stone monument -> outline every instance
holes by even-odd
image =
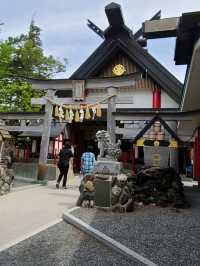
[[[98,142],[98,147],[100,151],[97,160],[94,165],[93,173],[95,177],[95,206],[100,207],[109,208],[112,204],[111,200],[112,188],[112,181],[120,174],[121,168],[121,163],[117,161],[118,158],[121,152],[120,147],[121,142],[119,141],[115,144],[116,143],[112,143],[109,133],[107,131],[101,130],[96,133],[96,137]]]
[[[119,141],[115,144],[111,142],[110,134],[106,131],[102,130],[96,133],[96,137],[98,142],[98,147],[100,152],[98,156],[97,160],[94,165],[93,174],[97,174],[107,177],[107,175],[116,175],[120,173],[121,167],[121,163],[117,161],[119,157],[121,152],[120,148],[121,142]]]

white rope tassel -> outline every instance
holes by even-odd
[[[72,109],[70,109],[69,114],[69,123],[71,123],[72,122],[74,117],[74,113],[73,113]]]
[[[83,122],[84,118],[84,111],[81,107],[80,112],[80,122]]]
[[[64,112],[62,106],[59,107],[59,113],[58,115],[60,122],[63,118],[64,120]]]
[[[92,120],[96,119],[95,118],[96,112],[96,107],[92,107],[92,113],[93,111],[92,116]]]

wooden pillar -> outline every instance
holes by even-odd
[[[135,157],[135,147],[136,149],[135,145],[133,145],[132,154],[132,174],[134,175],[136,172]]]
[[[52,102],[51,102],[47,100],[45,107],[45,116],[43,124],[43,129],[41,142],[40,147],[40,151],[39,164],[46,164],[47,160],[48,151],[49,143],[51,128],[52,116],[53,106]],[[52,98],[54,95],[54,91],[52,90],[48,90],[46,94],[46,95],[48,98]]]
[[[113,118],[112,112],[115,112],[116,110],[116,101],[117,89],[113,87],[109,87],[108,90],[108,96],[113,96],[108,99],[107,117],[107,130],[109,133],[110,134],[112,143],[115,143],[116,141],[115,129],[116,125],[114,117]]]
[[[3,150],[4,146],[4,142],[2,138],[2,142],[0,148],[0,162],[2,160]]]
[[[174,168],[174,169],[178,174],[179,170],[178,157],[178,148],[170,148],[170,167]]]
[[[179,172],[179,148],[169,148],[170,150],[170,167],[174,168],[174,169],[178,174]],[[177,133],[177,121],[169,121],[171,122],[166,122],[171,129],[175,132]]]

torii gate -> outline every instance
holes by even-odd
[[[77,104],[78,102],[82,104],[93,104],[93,102],[89,102],[85,101],[84,96],[86,89],[101,89],[106,90],[107,102],[108,105],[107,110],[107,129],[111,136],[111,140],[115,143],[115,120],[112,113],[116,111],[116,103],[117,89],[123,87],[127,87],[134,86],[136,81],[141,78],[141,74],[137,72],[130,75],[125,76],[121,77],[107,78],[99,78],[83,80],[58,79],[48,80],[29,79],[28,81],[32,84],[33,89],[45,91],[45,96],[40,98],[33,98],[31,102],[34,105],[45,105],[45,111],[40,151],[39,164],[46,164],[47,159],[51,124],[52,120],[52,116],[53,106],[56,102],[57,105],[72,104]],[[60,98],[55,95],[56,91],[72,91],[72,97],[68,98]]]
[[[19,125],[8,126],[4,125],[0,127],[9,131],[27,131],[42,132],[42,137],[40,151],[39,165],[44,165],[47,161],[48,150],[52,117],[53,105],[65,105],[63,104],[71,105],[79,103],[84,105],[96,103],[96,99],[93,99],[94,102],[88,102],[84,95],[85,89],[93,90],[98,89],[105,91],[105,95],[107,99],[107,129],[111,136],[113,142],[115,142],[115,134],[120,134],[128,129],[121,129],[120,133],[119,132],[119,128],[116,127],[116,120],[151,120],[153,116],[158,115],[166,121],[180,121],[187,122],[191,121],[197,123],[200,119],[200,110],[190,111],[183,112],[183,111],[152,110],[146,110],[142,111],[140,110],[120,112],[116,112],[116,98],[120,100],[120,95],[116,95],[119,88],[134,86],[136,81],[142,77],[138,72],[133,74],[121,77],[105,78],[99,78],[83,80],[57,79],[59,80],[43,80],[29,79],[28,82],[31,83],[33,88],[37,90],[42,90],[45,92],[45,96],[40,98],[32,98],[32,104],[43,105],[45,106],[45,112],[36,113],[0,113],[0,119],[5,120],[13,120],[20,119],[21,124]],[[59,98],[55,95],[56,91],[72,91],[72,96],[67,98]],[[29,124],[31,125],[26,125],[26,120],[39,120],[44,122],[37,125]]]

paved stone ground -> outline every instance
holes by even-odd
[[[25,186],[29,186],[31,184],[33,183],[30,183],[19,180],[14,180],[13,186],[12,187],[13,189],[17,188],[21,187],[20,188]]]
[[[66,190],[57,190],[55,187],[55,181],[49,182],[47,186],[33,185],[28,185],[16,188],[16,190],[14,189],[8,194],[0,197],[0,247],[10,242],[22,237],[24,235],[30,233],[47,224],[57,219],[62,217],[62,213],[71,207],[75,206],[79,193],[78,188],[79,180],[80,179],[76,178],[69,181],[70,188]]]
[[[140,254],[159,265],[168,266],[200,266],[200,192],[196,189],[191,187],[184,189],[188,200],[192,205],[190,209],[182,210],[178,213],[176,211],[169,208],[147,207],[143,207],[132,213],[123,214],[100,211],[93,209],[84,209],[82,208],[73,212],[72,214],[88,223],[95,228],[99,230]]]

